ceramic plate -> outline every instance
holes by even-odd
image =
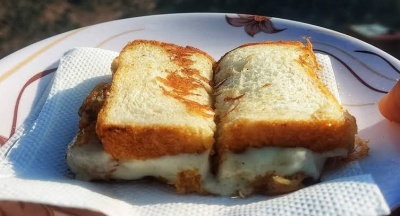
[[[3,58],[0,62],[0,145],[4,144],[29,115],[31,110],[34,109],[57,68],[59,58],[68,50],[75,47],[96,47],[115,51],[119,51],[128,41],[136,39],[151,39],[196,47],[201,49],[218,59],[226,52],[244,43],[269,40],[302,40],[306,37],[311,39],[314,51],[326,54],[331,58],[340,93],[341,100],[344,105],[357,119],[360,137],[369,141],[369,145],[371,149],[369,157],[363,159],[360,163],[364,172],[372,174],[374,179],[381,189],[389,205],[392,209],[400,204],[400,126],[384,119],[377,109],[377,101],[394,86],[396,79],[400,79],[400,61],[380,50],[361,41],[337,32],[307,24],[272,17],[232,14],[175,14],[140,17],[109,22],[78,29],[43,40]]]

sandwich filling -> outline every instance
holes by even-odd
[[[180,190],[184,193],[191,191],[227,196],[233,196],[237,195],[244,196],[254,193],[267,193],[272,194],[277,193],[288,192],[299,189],[303,187],[302,181],[306,178],[311,177],[314,181],[319,178],[325,162],[327,158],[347,155],[347,149],[338,149],[322,153],[316,153],[304,148],[292,148],[266,147],[258,149],[251,148],[241,154],[237,154],[230,152],[226,153],[226,160],[222,163],[216,176],[211,174],[209,164],[209,152],[205,152],[200,154],[182,154],[171,156],[163,156],[155,159],[139,160],[132,159],[128,160],[116,160],[109,153],[105,152],[100,142],[96,140],[81,146],[70,146],[67,156],[67,162],[71,170],[79,179],[90,180],[118,179],[121,180],[133,180],[151,176],[162,180],[172,185],[175,185],[178,191]],[[282,188],[257,187],[257,180],[263,180],[263,185],[269,185],[265,183],[271,180],[271,183],[278,184]],[[192,188],[195,182],[199,183],[198,187],[194,189],[183,188],[182,184],[178,185],[178,182],[184,182]],[[195,177],[183,178],[185,172],[190,172],[195,171]],[[293,184],[293,181],[296,185],[292,188],[288,188],[288,184]],[[295,179],[300,173],[301,177],[297,183]]]
[[[146,177],[155,177],[163,180],[170,184],[175,184],[178,174],[185,171],[195,169],[200,176],[204,178],[209,172],[209,151],[199,154],[181,154],[174,156],[164,156],[152,159],[143,160],[131,159],[117,160],[104,150],[100,142],[97,140],[78,147],[76,146],[70,146],[67,157],[67,161],[70,168],[76,175],[76,178],[88,180],[113,179],[127,180],[140,179]]]
[[[326,159],[331,157],[346,156],[349,150],[345,149],[337,149],[321,153],[317,153],[305,148],[300,147],[294,148],[270,147],[263,147],[261,148],[248,148],[245,152],[238,154],[232,152],[228,152],[222,157],[225,159],[220,165],[216,178],[216,182],[210,181],[205,183],[205,188],[213,193],[223,195],[231,195],[235,194],[245,196],[254,193],[271,194],[285,192],[291,192],[290,188],[282,188],[290,191],[278,191],[274,188],[268,187],[268,181],[273,181],[275,177],[291,180],[297,175],[301,174],[301,178],[297,184],[297,188],[293,188],[294,191],[303,187],[302,181],[306,178],[312,178],[314,181],[318,179],[325,163]],[[258,179],[264,182],[257,182]],[[256,187],[261,185],[261,188]]]

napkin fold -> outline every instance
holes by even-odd
[[[60,64],[52,81],[33,111],[24,123],[0,150],[0,200],[13,200],[42,203],[61,206],[89,209],[102,212],[108,215],[251,215],[382,215],[389,214],[390,210],[381,192],[370,175],[363,173],[357,162],[352,162],[338,171],[325,173],[320,183],[286,195],[270,197],[264,196],[254,196],[247,198],[238,198],[207,196],[202,196],[194,194],[184,195],[175,194],[173,188],[164,184],[142,180],[131,182],[89,182],[73,179],[65,162],[65,154],[69,143],[73,138],[78,129],[79,118],[77,112],[83,100],[90,91],[99,81],[111,81],[110,63],[119,53],[93,48],[76,48],[66,53],[60,60]],[[328,56],[318,54],[317,58],[323,69],[318,75],[326,84],[337,98],[339,98],[332,67]]]

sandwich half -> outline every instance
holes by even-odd
[[[114,72],[111,84],[106,93],[103,101],[92,122],[92,133],[94,138],[89,141],[82,142],[80,137],[81,129],[69,150],[67,160],[72,171],[79,174],[85,178],[98,178],[122,179],[131,180],[151,176],[161,179],[175,186],[178,192],[183,193],[194,191],[202,193],[201,182],[209,174],[209,158],[214,142],[215,125],[212,104],[210,83],[212,79],[213,69],[215,62],[210,56],[202,51],[192,47],[184,47],[156,41],[142,40],[136,40],[126,45],[112,65]],[[90,157],[95,161],[81,162]],[[103,91],[95,91],[92,95],[98,95]],[[85,142],[90,144],[86,148],[82,148]],[[91,106],[84,103],[87,111]],[[92,152],[89,157],[84,157],[88,152]],[[98,154],[93,155],[94,148]],[[78,162],[77,157],[83,159]],[[107,172],[106,176],[101,173]]]
[[[316,72],[320,69],[310,42],[306,46],[299,42],[266,42],[245,44],[227,53],[219,60],[214,76],[214,83],[215,109],[217,122],[216,149],[218,157],[218,169],[216,173],[219,182],[218,193],[228,195],[236,194],[247,195],[255,193],[280,194],[296,190],[303,187],[305,179],[318,179],[326,159],[330,157],[346,156],[354,146],[355,136],[357,129],[355,118],[344,109],[333,95],[316,76]]]

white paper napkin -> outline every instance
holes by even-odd
[[[356,161],[340,170],[325,174],[322,178],[323,182],[289,194],[274,197],[254,196],[244,199],[238,198],[191,195],[176,195],[170,187],[159,183],[139,181],[131,182],[87,182],[73,179],[69,173],[65,160],[65,155],[68,143],[72,140],[78,128],[78,117],[77,112],[83,100],[90,91],[98,82],[110,80],[110,65],[117,53],[100,49],[88,48],[78,48],[70,51],[61,59],[59,67],[45,97],[40,100],[37,107],[31,114],[25,122],[0,150],[0,200],[16,200],[45,203],[55,205],[89,209],[103,212],[108,215],[268,215],[380,215],[389,214],[390,210],[377,186],[370,175],[363,174]],[[318,54],[318,59],[324,69],[321,74],[329,87],[338,95],[329,57]]]

